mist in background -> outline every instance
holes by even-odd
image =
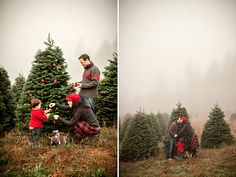
[[[143,109],[147,112],[166,112],[170,114],[176,104],[180,101],[187,110],[191,117],[195,117],[208,116],[214,104],[218,103],[225,112],[227,116],[236,111],[236,22],[236,1],[231,0],[137,0],[120,0],[119,45],[119,108],[121,117],[128,113],[133,113]]]
[[[27,78],[30,71],[34,56],[39,49],[44,50],[46,46],[43,41],[47,41],[48,33],[50,33],[55,45],[60,47],[64,53],[64,57],[68,65],[68,71],[71,77],[71,82],[77,81],[81,81],[82,78],[83,68],[79,62],[78,58],[81,54],[86,53],[90,56],[91,60],[98,66],[101,72],[105,69],[103,68],[110,63],[106,59],[112,59],[113,52],[117,52],[117,0],[101,0],[97,1],[91,0],[34,0],[0,0],[0,63],[7,71],[12,84],[20,72]]]

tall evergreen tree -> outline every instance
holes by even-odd
[[[123,141],[122,145],[120,149],[120,160],[123,161],[130,161],[141,160],[146,158],[152,155],[156,155],[157,154],[157,150],[156,141],[155,137],[148,121],[148,117],[145,113],[139,112],[134,115],[134,118],[130,125],[128,132]]]
[[[160,123],[156,116],[152,113],[148,114],[148,116],[149,122],[151,127],[156,140],[156,142],[161,142],[162,138],[161,132]]]
[[[67,84],[70,78],[68,72],[66,71],[67,65],[63,56],[63,52],[59,47],[55,46],[54,47],[54,43],[49,34],[47,42],[44,42],[46,46],[46,49],[42,51],[40,50],[36,53],[34,62],[33,61],[31,70],[24,87],[19,107],[17,112],[19,116],[20,121],[24,122],[25,126],[28,121],[29,121],[31,109],[30,102],[32,98],[39,98],[42,102],[42,109],[46,109],[51,102],[57,102],[62,103],[66,97],[66,95],[75,90]],[[52,120],[48,120],[45,124],[45,130],[52,130]],[[63,112],[54,112],[61,115],[63,115]]]
[[[0,134],[1,132],[0,137],[3,136],[4,131],[5,131],[15,126],[15,105],[11,89],[11,85],[7,71],[1,66],[0,67]]]
[[[109,66],[105,66],[105,71],[103,72],[104,76],[104,79],[100,82],[98,90],[98,97],[96,101],[96,107],[97,112],[96,112],[99,122],[100,122],[102,126],[103,124],[110,125],[116,124],[117,116],[117,55],[115,52],[113,55],[113,59],[111,60],[107,60],[110,62]]]
[[[119,135],[120,139],[119,137],[120,143],[121,143],[126,135],[127,135],[127,133],[129,129],[131,123],[133,119],[133,116],[131,114],[127,114],[124,119],[124,123],[123,121],[122,125],[120,125],[120,130]]]
[[[20,74],[16,77],[15,82],[12,87],[12,91],[14,100],[16,104],[18,104],[20,99],[20,97],[22,93],[24,85],[26,81],[25,76],[24,78],[23,74]]]
[[[167,132],[168,124],[170,120],[170,116],[168,114],[164,113],[158,113],[156,116],[156,117],[158,120],[160,124],[161,135],[164,136],[165,136],[166,132]]]
[[[210,117],[204,126],[204,128],[201,137],[201,146],[204,148],[213,148],[218,147],[222,145],[227,145],[232,144],[234,143],[234,139],[232,133],[231,135],[231,130],[229,125],[224,119],[225,116],[223,111],[221,109],[217,103],[212,109],[208,117]]]

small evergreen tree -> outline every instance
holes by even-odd
[[[133,116],[131,114],[127,114],[126,116],[125,114],[124,122],[123,122],[121,126],[120,124],[120,128],[119,137],[120,143],[122,142],[124,138],[127,134],[127,132],[129,129],[129,127],[133,119]]]
[[[30,117],[31,107],[30,102],[33,97],[42,100],[42,109],[46,109],[51,102],[56,102],[61,104],[65,99],[68,94],[74,91],[74,88],[73,88],[67,84],[69,80],[69,75],[67,71],[66,72],[67,66],[63,57],[63,51],[58,47],[54,46],[54,43],[49,34],[47,42],[44,42],[47,47],[44,51],[39,50],[36,54],[32,66],[31,70],[24,87],[21,99],[20,100],[20,105],[17,110],[18,116],[21,122],[26,126],[29,121]],[[52,115],[50,120],[44,122],[44,129],[50,131],[53,129],[52,124]],[[59,115],[68,117],[68,114],[64,114],[61,110],[54,113]]]
[[[96,114],[101,125],[105,124],[107,125],[111,125],[116,124],[117,116],[117,55],[115,52],[113,55],[113,60],[108,60],[110,63],[110,65],[105,67],[105,71],[103,72],[104,76],[104,79],[100,82],[98,90],[98,97],[96,101],[96,110],[97,110]]]
[[[165,136],[167,132],[168,124],[170,120],[170,116],[168,114],[164,113],[158,113],[156,116],[156,117],[158,120],[160,124],[161,136]]]
[[[169,123],[169,125],[173,122],[175,121],[179,118],[183,117],[183,116],[189,119],[189,116],[185,107],[182,106],[182,103],[178,102],[177,107],[178,108],[174,108],[172,111],[171,115],[171,119]]]
[[[232,133],[231,135],[231,130],[229,125],[224,119],[225,116],[223,111],[221,109],[217,103],[212,109],[208,117],[210,117],[204,126],[204,128],[201,137],[201,146],[204,148],[213,148],[218,147],[222,145],[227,145],[232,144],[234,143],[234,139]]]
[[[23,74],[18,74],[20,75],[16,77],[15,82],[12,87],[12,90],[14,101],[16,104],[19,104],[20,97],[22,93],[24,85],[26,81],[25,76],[24,78]]]
[[[153,155],[157,154],[157,150],[156,141],[148,121],[148,117],[145,113],[139,112],[138,111],[134,117],[133,121],[131,123],[128,131],[127,134],[124,139],[120,150],[120,160],[123,161],[130,161],[141,160]]]
[[[1,66],[0,67],[0,134],[1,132],[0,137],[2,137],[5,131],[15,126],[15,104],[13,98],[12,92],[11,90],[11,86],[8,74],[6,70]]]
[[[156,142],[161,142],[162,138],[160,125],[159,121],[156,116],[152,113],[151,112],[148,116],[150,125],[151,127],[156,140]]]

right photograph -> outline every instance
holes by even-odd
[[[139,177],[143,176],[152,177],[182,177],[219,176],[232,177],[236,175],[236,76],[236,1],[232,0],[138,0],[119,0],[119,148],[119,177]]]

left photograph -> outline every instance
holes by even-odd
[[[7,1],[3,0],[0,3],[0,39],[0,148],[0,176],[51,176],[55,177],[72,176],[117,176],[117,64],[118,57],[117,50],[117,0],[111,0],[89,1],[81,0],[64,1],[66,0],[36,1],[23,0],[19,1],[11,0]]]

